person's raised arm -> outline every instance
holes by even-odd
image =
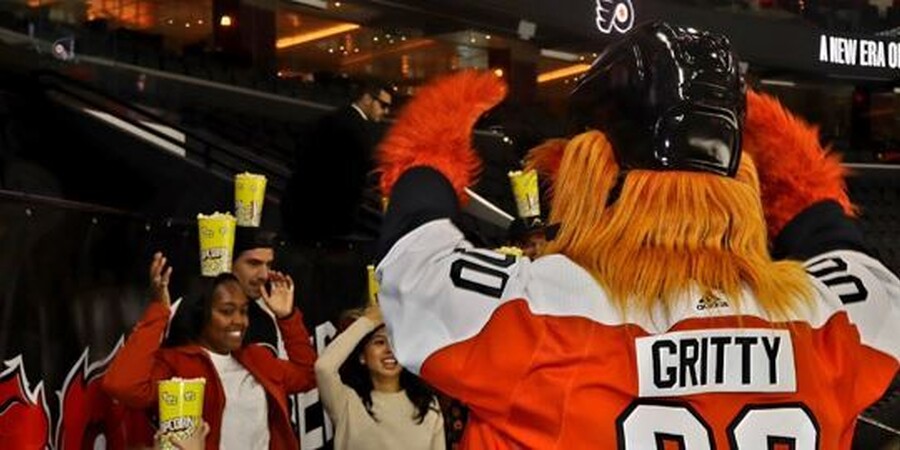
[[[354,394],[349,387],[344,384],[340,377],[339,371],[341,367],[364,337],[376,329],[383,323],[379,306],[369,306],[364,313],[345,330],[337,335],[325,349],[316,362],[315,368],[320,397],[325,408],[334,421],[338,421],[346,407],[346,403]]]
[[[303,392],[315,387],[315,377],[313,368],[316,358],[315,352],[310,341],[310,336],[303,323],[302,313],[294,305],[295,284],[290,276],[273,270],[270,276],[271,292],[264,287],[261,291],[262,297],[266,304],[275,315],[277,319],[277,324],[282,334],[288,359],[276,361],[284,374],[285,388],[288,393],[294,393]]]
[[[141,319],[136,325],[123,346],[116,355],[103,378],[103,388],[113,397],[130,407],[144,408],[154,405],[158,400],[157,381],[171,377],[173,373],[171,369],[156,358],[169,318],[170,310],[170,297],[168,287],[173,268],[166,266],[166,258],[158,251],[153,257],[149,270],[152,299]]]

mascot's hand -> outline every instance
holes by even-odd
[[[462,204],[468,201],[464,189],[472,184],[480,168],[480,159],[472,147],[472,128],[479,117],[500,102],[506,94],[506,85],[494,74],[466,71],[441,78],[421,88],[404,108],[380,145],[378,158],[382,194],[389,197],[394,184],[405,171],[416,166],[428,166],[441,172],[452,184]]]
[[[852,215],[854,209],[847,195],[844,181],[845,169],[841,166],[839,157],[820,146],[817,129],[789,112],[773,97],[747,90],[747,114],[743,137],[743,149],[753,158],[759,174],[763,204],[770,240],[774,240],[786,224],[808,207],[820,201],[829,200],[837,201],[848,215]]]

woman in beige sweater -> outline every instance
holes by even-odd
[[[445,450],[445,440],[442,416],[435,396],[419,379],[398,365],[390,346],[378,306],[367,307],[363,314],[333,340],[316,362],[315,368],[320,398],[335,427],[334,450],[371,450],[401,449]]]

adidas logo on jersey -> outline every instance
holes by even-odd
[[[721,308],[729,307],[729,303],[725,300],[713,294],[710,294],[699,299],[696,308],[698,311],[702,311],[710,309]]]

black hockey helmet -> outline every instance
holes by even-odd
[[[700,171],[734,177],[740,158],[742,129],[746,106],[745,89],[738,65],[738,60],[727,37],[717,34],[655,22],[636,28],[605,49],[582,78],[570,96],[570,123],[576,133],[595,128],[605,133],[613,146],[618,164],[626,171],[631,169]]]

